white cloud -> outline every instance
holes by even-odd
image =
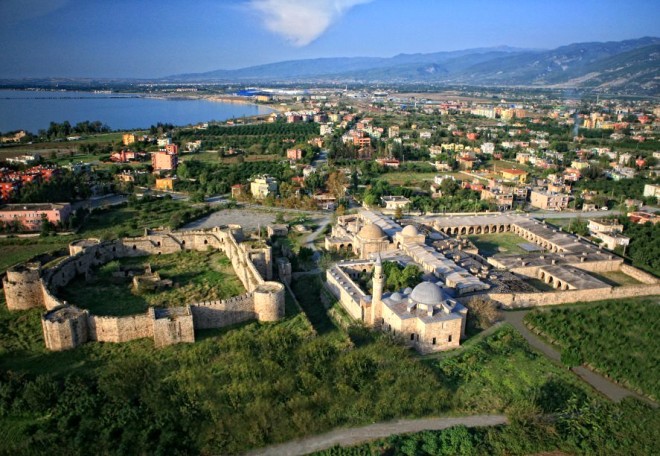
[[[250,0],[249,6],[263,17],[266,27],[271,31],[281,35],[297,46],[304,46],[312,42],[321,35],[348,10],[356,5],[368,3],[373,0]]]

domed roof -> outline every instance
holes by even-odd
[[[369,240],[379,240],[386,236],[382,229],[376,225],[371,223],[362,227],[358,234],[362,239]]]
[[[393,301],[398,302],[402,300],[402,296],[399,292],[395,292],[390,295],[390,299]]]
[[[418,303],[429,305],[434,305],[439,304],[446,299],[446,298],[442,290],[436,284],[429,282],[422,282],[415,287],[410,295],[410,299]]]
[[[413,225],[408,225],[403,228],[402,232],[401,232],[403,236],[417,236],[419,233],[418,229]]]

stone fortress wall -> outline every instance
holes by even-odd
[[[272,281],[272,254],[270,248],[244,241],[242,229],[238,226],[208,230],[171,232],[167,231],[146,232],[144,236],[101,242],[93,239],[77,241],[69,245],[70,256],[49,268],[42,270],[40,264],[28,263],[10,269],[2,282],[9,310],[23,310],[42,307],[48,311],[41,317],[45,343],[48,349],[57,351],[74,348],[88,341],[123,342],[141,338],[153,338],[157,347],[183,342],[194,342],[194,329],[218,328],[254,319],[261,321],[276,321],[284,317],[284,285]],[[119,317],[93,315],[66,302],[57,297],[57,290],[65,286],[78,275],[89,275],[93,268],[119,258],[175,253],[187,250],[204,251],[208,249],[222,250],[231,261],[234,270],[247,291],[244,295],[218,301],[191,303],[187,306],[162,309],[151,308],[144,314]]]

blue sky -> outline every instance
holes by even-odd
[[[0,76],[6,78],[55,76],[70,77],[156,77],[180,73],[228,69],[292,59],[341,56],[391,56],[400,53],[432,52],[504,45],[528,48],[552,48],[576,42],[595,41],[615,41],[646,36],[660,36],[660,0],[572,0],[194,0],[0,0],[0,41],[3,55]]]

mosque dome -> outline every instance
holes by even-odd
[[[361,228],[358,234],[359,237],[365,240],[379,240],[386,236],[382,229],[378,226],[374,224],[368,224]]]
[[[393,301],[397,302],[401,301],[403,297],[402,296],[399,292],[395,292],[390,295],[390,299]]]
[[[408,225],[404,227],[402,231],[402,235],[408,237],[417,236],[419,233],[418,229],[413,225]]]
[[[429,282],[422,282],[415,287],[410,295],[410,299],[419,304],[432,305],[440,304],[442,302],[446,299],[444,292],[436,284]]]

